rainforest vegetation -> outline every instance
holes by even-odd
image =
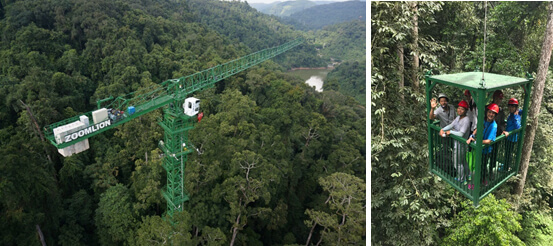
[[[366,239],[366,111],[350,91],[364,91],[364,68],[356,60],[340,57],[346,66],[333,77],[335,86],[319,93],[299,79],[284,72],[293,67],[325,66],[329,61],[321,56],[312,36],[282,23],[276,18],[259,13],[244,2],[235,1],[115,0],[0,0],[0,245],[82,245],[329,245],[342,244],[365,245]],[[175,213],[172,221],[165,216],[166,202],[160,192],[167,182],[158,143],[163,137],[163,130],[158,123],[163,111],[159,109],[90,139],[90,150],[64,158],[41,135],[44,126],[93,110],[97,100],[125,94],[171,79],[191,74],[263,49],[279,45],[299,37],[305,37],[307,42],[281,55],[220,82],[216,86],[192,95],[201,99],[204,118],[190,133],[190,140],[198,149],[187,158],[185,184],[191,199],[184,204],[184,212]],[[355,79],[346,71],[357,70]],[[346,78],[356,85],[343,85]],[[355,48],[364,53],[365,45]]]
[[[320,29],[326,26],[357,20],[364,22],[366,22],[366,1],[347,1],[345,2],[337,2],[317,5],[294,13],[287,17],[283,17],[284,21],[292,23],[298,30],[315,30]]]
[[[521,174],[514,176],[484,199],[477,208],[464,196],[435,175],[429,173],[428,158],[427,110],[425,100],[425,73],[446,74],[463,72],[482,71],[484,58],[486,72],[525,78],[527,72],[536,76],[548,20],[551,10],[548,2],[371,2],[371,164],[371,241],[373,245],[550,245],[553,238],[553,178],[553,144],[551,136],[553,129],[553,89],[551,72],[547,73],[537,128],[523,193],[520,197],[514,192],[521,179]],[[461,100],[463,91],[443,88],[454,100],[455,105]],[[506,107],[508,96],[517,95],[513,89],[506,89],[502,107]]]
[[[316,48],[320,50],[320,54],[325,60],[346,61],[356,61],[364,63],[366,60],[366,55],[360,47],[365,47],[366,34],[365,30],[367,24],[363,21],[356,20],[327,26],[319,30],[308,33],[313,35]]]
[[[271,4],[271,6],[265,9],[264,9],[260,11],[269,15],[273,15],[282,17],[285,16],[289,16],[294,13],[297,12],[316,6],[317,6],[317,3],[313,1],[305,0],[299,0],[295,1],[287,1],[275,2]]]

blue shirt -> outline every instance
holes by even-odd
[[[483,140],[491,140],[492,142],[495,141],[496,137],[497,129],[497,124],[495,121],[489,122],[488,121],[484,121],[484,131]],[[492,146],[488,146],[490,147],[485,148],[482,153],[484,154],[491,153],[492,149]]]
[[[519,111],[518,115],[513,114],[509,114],[507,121],[506,131],[510,132],[511,131],[518,129],[521,127],[521,119],[522,111],[520,108]],[[512,142],[517,142],[518,138],[518,133],[508,136],[507,139]]]

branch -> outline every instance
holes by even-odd
[[[42,245],[45,246],[46,246],[46,244],[43,233],[42,232],[39,225],[37,223],[36,225],[36,229],[39,235],[40,240]]]
[[[314,224],[310,231],[306,244],[306,246],[308,246],[312,236],[315,228],[317,225],[317,224],[315,221]]]

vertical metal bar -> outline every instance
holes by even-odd
[[[488,187],[492,185],[493,182],[495,177],[494,172],[495,166],[496,168],[497,157],[499,154],[499,148],[498,150],[499,144],[500,143],[495,141],[490,144],[492,150],[490,158],[490,162],[488,172]]]
[[[477,107],[478,113],[477,120],[477,124],[476,147],[474,151],[474,159],[475,171],[473,179],[474,184],[473,195],[473,204],[476,208],[479,203],[481,190],[482,168],[487,168],[482,166],[482,161],[483,157],[482,152],[483,148],[482,147],[484,125],[485,115],[485,104],[487,100],[486,96],[486,92],[485,88],[479,88],[476,94],[477,100]]]
[[[453,158],[450,159],[453,159],[453,164],[451,167],[453,171],[453,177],[457,178],[457,185],[459,185],[459,169],[455,166],[458,165],[459,165],[459,161],[458,154],[460,154],[456,151],[455,150],[455,144],[458,141],[450,137],[448,137],[450,140],[451,146],[453,146],[452,153]]]
[[[508,160],[506,160],[506,162],[505,166],[504,167],[507,174],[509,174],[515,170],[516,152],[517,148],[518,150],[517,143],[517,142],[508,141],[509,145],[509,153],[507,153],[506,159],[508,155]],[[516,133],[515,136],[517,136],[520,134]],[[511,169],[511,171],[508,170]]]
[[[454,181],[454,179],[452,178],[455,171],[453,166],[454,164],[454,159],[452,149],[449,147],[452,146],[452,139],[448,137],[446,140],[447,140],[447,148],[446,150],[448,151],[446,155],[448,158],[448,160],[450,160],[448,164],[448,170],[449,170],[448,174],[448,178],[450,178],[450,180]]]
[[[447,173],[446,174],[448,179],[451,180],[451,163],[449,163],[449,160],[453,161],[453,158],[451,158],[451,154],[449,152],[449,147],[450,139],[445,139],[444,142],[445,142],[444,151],[444,163],[446,167],[447,171]]]
[[[525,90],[525,96],[524,100],[523,113],[521,121],[521,130],[518,139],[516,159],[516,171],[517,173],[520,167],[520,163],[522,148],[524,140],[525,133],[527,120],[528,110],[530,102],[530,97],[531,89],[534,78],[530,77],[528,79],[528,83],[523,86]]]
[[[432,135],[432,128],[430,127],[431,121],[429,117],[430,112],[431,108],[430,104],[431,96],[431,88],[432,88],[431,84],[430,75],[430,71],[429,71],[425,74],[426,86],[426,104],[427,112],[426,110],[427,126],[428,136],[429,162],[429,170],[427,171],[431,172],[435,160],[433,155],[432,154],[433,147],[434,145]]]
[[[435,145],[433,143],[435,140],[435,135],[434,133],[430,128],[429,133],[430,134],[429,137],[430,140],[429,145],[429,150],[431,153],[429,157],[429,168],[430,168],[429,172],[431,172],[431,170],[435,170],[436,168],[436,167],[433,160],[437,160],[435,159],[437,158]]]

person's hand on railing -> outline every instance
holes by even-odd
[[[445,137],[450,135],[450,131],[443,131],[443,129],[441,129],[439,134],[441,135],[439,136]]]
[[[504,134],[507,138],[509,136],[509,132],[505,131],[503,131],[503,133],[501,134]]]
[[[469,146],[471,142],[474,141],[475,141],[476,135],[475,136],[476,130],[475,128],[474,133],[475,134],[470,135],[467,141],[466,142]]]
[[[468,144],[469,144],[473,141],[475,141],[475,140],[472,136],[470,137],[469,138],[466,142]]]

